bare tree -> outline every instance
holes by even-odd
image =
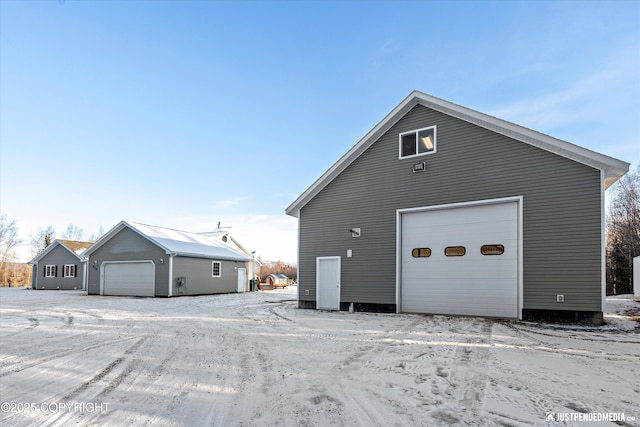
[[[14,249],[22,242],[18,237],[18,232],[15,220],[9,221],[5,214],[0,214],[0,276],[3,285],[9,284],[10,269],[14,256]]]
[[[95,242],[96,241],[105,234],[105,231],[103,226],[101,225],[99,228],[97,233],[94,233],[89,236],[87,240],[87,241],[91,242]]]
[[[84,231],[80,228],[76,226],[73,224],[69,224],[66,229],[65,232],[62,233],[61,237],[62,239],[79,241],[83,241],[84,239]]]
[[[633,293],[632,278],[632,266],[634,257],[640,255],[640,166],[635,172],[631,172],[617,182],[612,192],[614,192],[606,222],[607,230],[606,236],[607,268],[607,294]]]
[[[35,256],[41,252],[45,249],[55,240],[56,236],[56,232],[54,228],[50,225],[45,229],[40,228],[35,236],[31,235],[31,245],[32,255]]]

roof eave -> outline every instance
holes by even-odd
[[[336,162],[285,210],[285,214],[298,218],[302,207],[320,191],[363,153],[374,142],[379,138],[413,107],[418,103],[417,91],[414,91],[389,113],[370,131],[362,138]]]
[[[54,249],[57,245],[62,245],[56,240],[55,239],[52,243],[38,254],[30,261],[26,264],[32,265],[36,264],[45,256]]]
[[[414,91],[408,96],[319,178],[286,209],[285,213],[293,217],[299,218],[301,209],[327,185],[345,169],[412,108],[418,104],[457,118],[509,137],[545,150],[605,172],[605,189],[609,187],[625,174],[629,168],[629,163],[602,154],[521,126],[418,91]]]
[[[185,252],[175,252],[171,255],[182,257],[198,258],[202,259],[219,260],[233,261],[242,262],[248,262],[252,260],[247,257],[235,257],[227,255],[218,256],[214,256],[206,254],[193,253]]]

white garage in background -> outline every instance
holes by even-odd
[[[521,277],[520,258],[521,249],[520,232],[520,198],[503,199],[402,210],[398,210],[398,255],[399,269],[398,310],[402,312],[489,316],[494,317],[518,318],[520,314]]]
[[[149,260],[145,261],[117,262],[106,262],[101,265],[101,278],[100,282],[102,286],[100,295],[123,296],[155,296],[155,267],[152,261]]]

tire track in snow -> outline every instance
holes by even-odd
[[[445,386],[444,390],[439,390],[441,381],[433,381],[435,392],[444,396],[449,396],[455,399],[452,406],[451,398],[447,399],[448,405],[437,409],[428,414],[439,423],[454,424],[459,422],[472,423],[480,418],[488,378],[486,366],[487,358],[490,348],[488,341],[490,339],[493,321],[488,319],[474,319],[474,320],[469,328],[465,332],[462,342],[451,343],[457,346],[453,358],[454,368],[450,370],[443,366],[436,367],[436,376],[444,380]]]
[[[76,353],[84,353],[90,350],[132,340],[138,337],[128,337],[126,338],[118,339],[100,342],[93,345],[81,348],[71,349],[64,351],[59,351],[54,354],[40,358],[32,362],[24,364],[16,368],[7,370],[3,372],[0,372],[0,378],[10,375],[15,374],[53,360],[63,358]]]
[[[128,349],[124,352],[123,356],[119,357],[87,381],[62,398],[63,401],[70,401],[93,385],[100,381],[126,360],[133,353],[138,349],[147,341],[148,337],[144,337],[140,338]],[[112,391],[131,371],[131,369],[127,369],[114,380],[118,383],[110,382],[100,393],[100,395],[111,387]]]

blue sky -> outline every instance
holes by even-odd
[[[16,222],[23,239],[52,224],[60,233],[71,223],[90,234],[109,229],[123,219],[192,231],[211,231],[220,220],[246,247],[266,259],[296,261],[297,220],[284,215],[284,209],[414,89],[514,122],[631,163],[634,170],[640,163],[640,1],[330,1],[232,2],[210,1],[0,1],[0,209]]]

